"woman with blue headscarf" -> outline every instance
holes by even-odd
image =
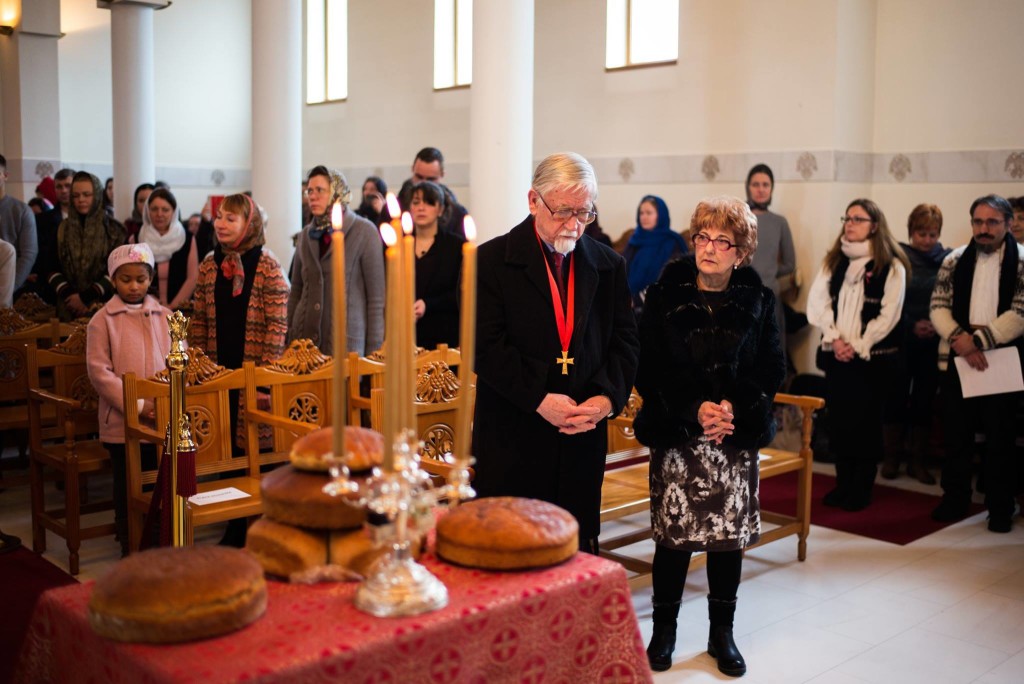
[[[653,195],[647,195],[642,198],[637,211],[637,227],[630,238],[623,255],[627,263],[627,276],[635,313],[638,317],[642,311],[644,297],[648,287],[657,280],[666,263],[672,259],[689,251],[683,237],[671,230],[668,207],[661,198]]]

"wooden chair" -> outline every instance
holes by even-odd
[[[15,434],[19,453],[19,460],[24,461],[27,454],[29,425],[27,407],[29,390],[31,386],[27,369],[26,342],[38,349],[50,348],[60,341],[60,328],[56,318],[43,322],[34,322],[13,309],[0,309],[0,434]],[[56,417],[54,406],[48,403],[40,408],[42,424],[53,425]],[[37,381],[37,387],[52,387],[52,380],[44,370],[42,375]],[[12,479],[4,480],[0,469],[0,482],[7,486],[20,483]]]
[[[266,425],[273,429],[273,450],[259,455],[261,465],[287,461],[291,446],[298,437],[331,424],[334,416],[331,393],[335,368],[333,358],[322,354],[311,340],[302,339],[293,341],[280,358],[265,366],[257,366],[252,362],[244,362],[246,407],[246,420],[249,444],[259,445],[259,426]],[[269,393],[270,403],[267,409],[258,408],[260,391]]]
[[[823,408],[825,403],[822,398],[778,393],[773,400],[777,404],[798,406],[802,415],[801,446],[799,451],[764,448],[760,450],[761,458],[759,469],[761,480],[794,471],[799,472],[796,516],[784,515],[762,509],[761,519],[775,527],[762,530],[759,541],[747,548],[752,548],[793,535],[797,536],[798,560],[805,561],[810,522],[813,452],[810,446],[812,436],[814,411]],[[649,450],[634,441],[621,443],[624,448],[608,454],[602,493],[601,522],[611,521],[650,509],[649,468]],[[610,538],[602,538],[599,544],[601,555],[621,563],[626,569],[639,574],[629,581],[633,587],[651,573],[651,563],[616,552],[621,548],[651,538],[651,530],[648,526]],[[626,411],[611,422],[615,429],[627,428],[631,434],[632,421],[643,402],[634,391]],[[694,556],[690,567],[699,567],[707,561],[702,553]]]
[[[423,469],[435,475],[446,476],[451,467],[446,456],[453,451],[461,388],[457,376],[443,361],[430,361],[418,369],[416,385],[416,432],[423,445],[421,462]],[[384,389],[374,389],[372,393],[371,416],[371,428],[382,432],[385,401]],[[468,391],[475,392],[472,386]]]
[[[98,439],[92,437],[98,432],[97,397],[88,377],[85,360],[85,328],[80,328],[69,339],[50,350],[37,350],[34,344],[25,345],[30,382],[35,384],[43,370],[52,371],[53,387],[49,390],[34,388],[29,391],[28,403],[30,430],[30,475],[32,510],[33,548],[38,554],[46,550],[46,529],[65,538],[69,554],[69,573],[75,576],[79,571],[79,551],[82,540],[115,534],[115,525],[111,522],[82,527],[81,518],[82,514],[113,509],[113,498],[85,504],[80,501],[80,486],[88,475],[110,471],[109,454]],[[48,471],[56,472],[63,483],[64,507],[47,511],[43,485]],[[55,426],[48,426],[43,419],[45,405],[51,406],[56,416]]]
[[[355,425],[362,425],[362,418],[363,412],[371,412],[372,396],[373,390],[383,390],[384,382],[384,374],[386,367],[382,353],[378,351],[367,357],[360,357],[355,351],[348,354],[348,393],[347,398],[349,415],[348,424]],[[368,394],[362,391],[364,378],[368,378],[367,383]]]
[[[204,505],[189,504],[186,508],[186,533],[191,544],[191,532],[195,527],[223,522],[231,519],[256,516],[262,513],[258,449],[246,441],[243,456],[233,456],[235,429],[230,420],[232,391],[245,392],[245,369],[228,370],[216,364],[199,349],[194,347],[189,350],[190,361],[186,369],[186,413],[191,421],[192,437],[197,446],[196,465],[199,493],[233,487],[247,493],[248,497]],[[152,494],[151,487],[157,479],[159,461],[163,456],[164,430],[170,419],[170,395],[169,376],[166,370],[151,379],[139,379],[132,372],[124,375],[125,406],[135,406],[140,398],[154,404],[156,428],[144,424],[134,411],[126,412],[125,428],[128,478],[128,509],[130,546],[133,551],[139,548],[143,531],[144,518],[149,509]],[[141,446],[144,442],[156,445],[157,468],[144,469]],[[219,479],[223,475],[233,475],[229,478]]]

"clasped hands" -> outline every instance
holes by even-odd
[[[698,421],[703,429],[705,437],[717,444],[721,444],[725,437],[733,434],[735,429],[733,422],[734,417],[732,404],[728,401],[723,399],[720,403],[716,403],[708,401],[703,402],[698,409],[697,415]]]
[[[577,434],[591,430],[612,411],[612,405],[610,399],[604,395],[598,395],[578,404],[570,397],[562,394],[548,393],[536,410],[540,415],[564,434]]]
[[[951,339],[951,346],[953,350],[958,356],[963,357],[972,368],[979,371],[985,371],[988,367],[988,363],[984,353],[977,347],[971,334],[964,332],[957,335]]]
[[[850,362],[855,358],[856,353],[852,345],[851,345],[841,338],[838,338],[832,342],[832,349],[836,359],[841,362]]]

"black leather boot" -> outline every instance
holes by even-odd
[[[736,599],[728,600],[708,598],[710,626],[708,642],[708,654],[716,658],[719,671],[730,676],[742,676],[746,671],[746,664],[734,641],[733,634],[733,621],[736,605]]]
[[[647,651],[649,665],[653,671],[666,671],[672,666],[672,656],[676,643],[676,636],[677,618],[680,605],[680,601],[664,603],[652,599],[654,630]]]

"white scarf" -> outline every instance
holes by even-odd
[[[180,221],[179,211],[176,207],[166,234],[161,234],[150,222],[148,201],[144,206],[143,213],[143,224],[140,230],[138,241],[147,243],[153,251],[155,263],[161,263],[169,261],[176,252],[181,249],[186,240],[185,228]]]
[[[850,261],[844,277],[844,283],[839,293],[837,304],[836,328],[844,339],[856,347],[861,337],[861,311],[864,301],[864,292],[863,283],[866,267],[872,256],[871,244],[869,240],[858,242],[848,242],[845,238],[841,238],[841,250]]]

